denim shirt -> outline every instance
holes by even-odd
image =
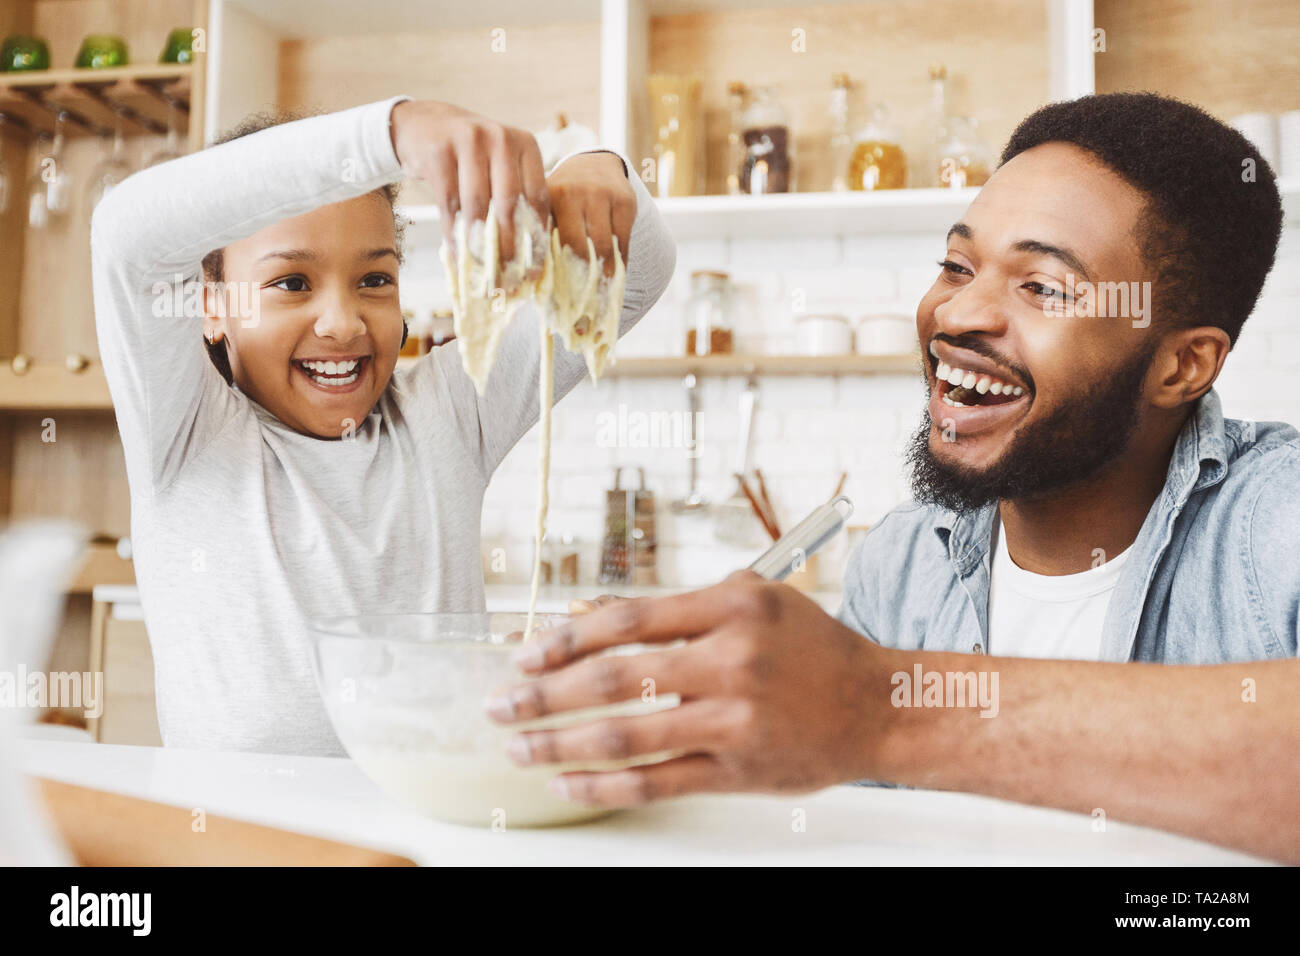
[[[1163,489],[1149,511],[1119,576],[1104,622],[1101,660],[1207,664],[1296,656],[1300,622],[1300,433],[1285,423],[1224,420],[1218,395],[1212,390],[1202,397],[1177,437]],[[997,504],[961,514],[933,505],[910,503],[892,510],[871,530],[853,554],[846,571],[840,621],[881,644],[894,648],[982,653],[989,648],[990,537]]]

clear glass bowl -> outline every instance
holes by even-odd
[[[645,713],[677,702],[647,703],[637,700],[506,727],[493,723],[484,710],[484,700],[493,689],[525,679],[509,659],[523,632],[527,614],[413,613],[366,615],[313,622],[310,629],[317,680],[336,735],[360,768],[386,792],[421,813],[447,822],[496,828],[551,826],[587,821],[610,812],[561,800],[551,793],[546,784],[560,772],[576,769],[610,769],[663,758],[658,756],[617,763],[594,763],[519,767],[504,753],[506,740],[520,729],[562,726],[609,715]],[[537,615],[537,628],[551,627],[567,619],[565,615]]]

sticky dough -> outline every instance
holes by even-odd
[[[539,379],[539,483],[534,560],[525,641],[532,637],[541,569],[541,544],[546,527],[553,385],[553,332],[568,351],[582,354],[593,383],[602,375],[617,340],[626,276],[617,237],[613,237],[614,275],[604,276],[604,260],[596,255],[593,242],[588,236],[586,260],[561,243],[558,230],[552,229],[548,236],[532,206],[520,196],[513,212],[517,253],[504,267],[498,267],[499,228],[494,201],[489,203],[486,221],[469,222],[463,212],[457,214],[453,227],[455,259],[445,243],[440,251],[452,298],[455,330],[464,368],[482,396],[502,337],[520,307],[532,301],[539,307],[540,360]],[[526,279],[527,272],[540,266],[542,274],[535,280]]]

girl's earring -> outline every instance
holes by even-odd
[[[399,346],[399,349],[405,345],[407,341],[409,332],[408,324],[404,318],[403,320],[403,332],[401,342]]]

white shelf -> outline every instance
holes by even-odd
[[[656,199],[673,236],[679,240],[743,237],[787,237],[945,232],[961,215],[979,190],[971,188],[958,190],[936,189],[905,189],[869,193],[839,192],[779,194],[759,196],[706,196]],[[411,222],[407,235],[414,244],[437,244],[440,240],[439,209],[430,205],[401,206],[399,212]]]
[[[945,232],[961,215],[979,190],[971,189],[910,189],[873,192],[843,192],[776,194],[760,196],[717,196],[677,197],[656,200],[673,234],[677,239],[790,237]]]

